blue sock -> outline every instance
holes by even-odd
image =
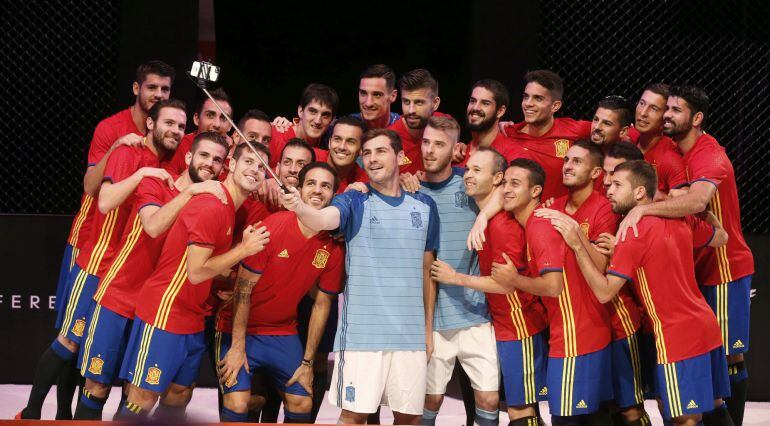
[[[220,412],[220,422],[246,422],[248,419],[248,413],[237,413],[223,406]]]
[[[75,352],[72,352],[66,347],[57,339],[54,339],[53,343],[51,344],[51,348],[57,356],[59,356],[62,360],[67,361],[71,360],[76,354]]]
[[[434,426],[435,424],[438,413],[438,411],[435,411],[424,408],[423,411],[422,419],[421,424],[423,426]]]
[[[284,423],[308,423],[311,421],[312,413],[297,413],[289,411],[284,408]]]
[[[491,411],[487,411],[477,407],[475,409],[475,419],[474,424],[480,426],[497,426],[499,423],[499,410]]]

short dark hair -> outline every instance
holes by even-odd
[[[217,132],[209,131],[198,133],[194,138],[190,150],[191,153],[195,153],[200,145],[201,141],[206,140],[210,141],[224,148],[226,153],[229,152],[229,145],[225,137]]]
[[[229,96],[222,87],[209,91],[209,93],[214,100],[218,102],[226,102],[230,107],[233,111],[233,106]],[[196,109],[196,113],[200,115],[202,113],[203,107],[205,103],[209,98],[206,96],[201,97]]]
[[[390,92],[395,89],[396,77],[395,71],[389,66],[384,64],[376,64],[367,67],[360,73],[359,79],[370,78],[381,78],[385,79],[387,88]]]
[[[692,86],[683,85],[683,86],[671,86],[669,96],[684,99],[688,105],[691,111],[691,117],[699,112],[703,113],[703,124],[705,124],[709,109],[709,99],[705,91],[699,88]]]
[[[326,85],[318,83],[312,83],[303,89],[299,102],[299,106],[304,109],[307,105],[313,101],[316,101],[321,104],[329,107],[332,111],[332,116],[336,116],[339,104],[339,98],[337,92],[332,88]]]
[[[496,149],[489,147],[480,147],[475,151],[474,155],[481,152],[488,152],[492,154],[493,158],[493,165],[492,174],[500,173],[505,171],[508,165],[508,163],[504,156],[498,151]]]
[[[621,127],[626,127],[630,125],[634,118],[634,113],[633,108],[629,100],[624,97],[615,95],[610,95],[600,100],[597,104],[597,108],[604,108],[615,112],[618,116]]]
[[[169,77],[173,83],[176,74],[174,68],[163,61],[157,60],[151,60],[140,65],[137,69],[135,75],[135,82],[141,86],[149,74],[154,74],[163,77]]]
[[[628,171],[630,176],[629,177],[631,183],[634,187],[643,186],[647,196],[650,200],[654,197],[657,190],[657,176],[654,166],[643,160],[632,160],[617,165],[613,173],[616,174],[620,171]]]
[[[554,100],[561,100],[564,92],[564,86],[563,79],[556,73],[550,70],[534,70],[526,73],[524,78],[527,83],[535,82],[548,89]]]
[[[258,109],[251,109],[244,113],[240,119],[238,124],[240,129],[244,126],[247,121],[253,119],[269,123],[272,121],[268,115],[262,111]]]
[[[232,159],[238,160],[244,151],[245,150],[249,150],[249,146],[253,147],[255,150],[260,151],[260,156],[261,154],[268,164],[270,160],[270,152],[268,147],[259,143],[244,143],[237,144],[233,152]]]
[[[332,134],[337,125],[342,124],[360,128],[363,134],[368,130],[366,125],[363,120],[362,120],[357,117],[351,115],[347,115],[339,118],[333,123],[332,130]]]
[[[629,142],[621,141],[611,145],[606,155],[608,157],[619,159],[623,159],[626,161],[643,160],[644,156],[640,149],[635,145]]]
[[[492,92],[496,105],[496,109],[498,109],[502,106],[508,107],[510,103],[510,97],[508,89],[499,81],[492,79],[483,79],[476,82],[471,89],[472,90],[477,87],[481,87]]]
[[[302,187],[305,181],[306,176],[308,172],[314,169],[319,168],[329,171],[333,176],[333,193],[337,193],[336,192],[339,186],[339,179],[336,170],[326,162],[314,161],[304,166],[300,171],[298,175],[299,185],[300,189]]]
[[[299,138],[291,138],[282,149],[279,161],[283,159],[284,153],[286,149],[291,147],[300,148],[304,149],[310,152],[311,158],[311,162],[316,162],[316,157],[315,152],[311,145],[303,139]]]
[[[149,110],[148,115],[152,120],[153,122],[157,121],[160,111],[164,108],[174,108],[179,109],[186,112],[186,105],[184,101],[178,99],[171,98],[157,101]]]
[[[428,70],[419,68],[409,71],[401,76],[399,80],[399,89],[402,91],[412,91],[422,89],[427,89],[431,91],[434,96],[438,96],[439,90],[438,82],[431,74]]]
[[[600,147],[596,144],[586,139],[582,139],[573,143],[572,147],[576,146],[584,149],[588,151],[589,157],[593,163],[593,167],[602,167],[604,155]]]
[[[663,97],[667,99],[669,95],[670,91],[670,85],[663,83],[651,83],[645,87],[643,91],[650,91]]]
[[[546,175],[544,170],[540,164],[535,161],[525,158],[516,158],[511,161],[508,168],[515,167],[521,168],[527,170],[529,173],[529,188],[536,186],[540,186],[544,189]],[[541,199],[539,195],[537,199]]]
[[[362,141],[362,149],[366,142],[377,137],[381,136],[385,136],[389,139],[391,147],[397,155],[403,148],[402,141],[398,133],[393,130],[389,129],[372,129],[363,134]]]

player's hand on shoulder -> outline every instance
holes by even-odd
[[[498,124],[499,129],[502,134],[507,137],[509,136],[506,129],[510,127],[514,126],[515,122],[511,121],[500,121]]]
[[[541,204],[542,207],[546,208],[550,208],[553,204],[555,202],[555,198],[554,197],[550,197]]]
[[[142,178],[147,177],[151,177],[159,179],[166,182],[169,186],[169,188],[174,188],[174,180],[171,175],[168,171],[162,168],[146,167],[142,167],[137,172]]]
[[[277,116],[271,124],[280,134],[285,132],[295,124],[292,121],[282,116]]]
[[[615,240],[615,236],[606,232],[599,235],[599,236],[594,244],[595,249],[600,253],[611,258],[614,253]]]
[[[457,142],[454,148],[453,152],[452,163],[459,163],[464,160],[468,149],[468,145],[462,142]]]
[[[140,145],[143,141],[144,137],[133,133],[129,133],[119,138],[115,141],[111,147],[113,150],[120,146],[124,145],[129,146],[136,146]]]
[[[420,182],[416,175],[407,172],[405,173],[401,173],[399,176],[400,183],[403,190],[410,193],[414,193],[418,191],[420,187]]]
[[[364,193],[365,194],[369,192],[369,190],[366,184],[362,182],[355,182],[347,186],[344,192],[347,192],[353,190]]]
[[[188,188],[190,195],[197,195],[205,193],[211,194],[215,196],[221,200],[223,204],[227,204],[227,197],[221,184],[218,180],[209,180],[205,181],[191,184]]]
[[[250,225],[245,228],[243,232],[242,246],[243,246],[245,257],[258,253],[264,249],[264,248],[269,242],[270,233],[265,226],[256,227],[262,222],[258,222],[255,226]]]
[[[627,236],[628,231],[630,228],[633,232],[634,237],[638,237],[638,233],[637,224],[645,214],[644,209],[645,205],[637,205],[628,212],[619,225],[616,235],[616,244],[621,241],[625,241]]]

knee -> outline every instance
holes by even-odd
[[[154,406],[157,400],[159,395],[156,393],[148,390],[142,389],[133,385],[129,385],[128,391],[128,395],[127,400],[141,407],[146,410],[151,410]]]
[[[90,393],[98,398],[103,398],[107,397],[109,393],[110,387],[104,384],[94,381],[90,379],[86,379],[85,387]]]
[[[76,353],[78,352],[79,346],[78,344],[67,337],[66,336],[58,335],[57,338],[58,342],[64,346],[65,348],[71,352]]]
[[[310,413],[312,409],[312,398],[308,396],[291,395],[287,394],[284,402],[288,410],[295,413]]]
[[[171,406],[186,406],[190,400],[192,396],[193,387],[191,386],[189,387],[175,384],[171,384],[169,388],[167,393],[164,398],[164,403]]]
[[[498,409],[499,403],[499,396],[498,392],[490,391],[476,391],[475,399],[477,407],[487,411],[494,411]]]
[[[727,355],[727,361],[728,365],[730,365],[738,363],[744,361],[744,356],[741,352],[740,354],[737,354]]]
[[[433,411],[438,411],[442,404],[444,395],[426,394],[425,401],[424,405],[426,409]]]
[[[228,409],[236,413],[246,413],[249,409],[249,405],[250,395],[248,395],[248,392],[231,392],[223,395],[223,405]]]

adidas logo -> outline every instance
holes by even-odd
[[[693,401],[695,400],[691,400],[688,404],[686,408],[689,409],[694,409],[698,408],[698,405]]]
[[[278,255],[279,258],[289,258],[289,255],[287,249],[283,249]]]
[[[588,408],[587,405],[584,400],[580,400],[578,404],[577,403],[576,408],[580,409],[584,409]]]
[[[732,346],[733,349],[743,348],[745,347],[741,340],[737,340]]]
[[[370,218],[370,224],[380,224],[379,220],[375,217],[377,216],[374,216]]]
[[[546,387],[544,387],[540,390],[539,395],[542,396],[547,396],[548,394],[548,388]]]

